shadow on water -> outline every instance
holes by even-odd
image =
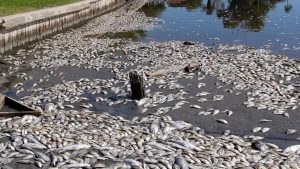
[[[257,0],[249,0],[245,1],[235,0],[168,0],[167,2],[159,1],[161,2],[156,1],[145,5],[142,9],[147,16],[152,17],[157,17],[161,15],[164,10],[167,10],[167,7],[171,8],[182,7],[188,11],[192,12],[197,9],[202,9],[207,15],[211,15],[215,14],[218,18],[223,20],[224,28],[235,28],[239,27],[247,29],[249,31],[260,31],[264,26],[265,18],[270,11],[275,8],[276,4],[280,2],[284,2],[284,0],[263,0],[265,1]],[[284,11],[288,13],[292,10],[292,4],[287,0],[284,9]]]

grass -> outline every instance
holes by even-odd
[[[78,1],[80,0],[0,0],[0,16],[4,16],[20,13],[31,11],[48,7],[51,7],[66,4]]]

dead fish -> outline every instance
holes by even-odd
[[[256,149],[260,151],[266,151],[269,147],[264,143],[260,141],[255,141],[250,145],[255,149]]]
[[[91,108],[91,105],[86,104],[82,104],[81,106],[80,104],[80,107],[88,109]]]
[[[25,159],[17,161],[17,163],[26,164],[34,164],[34,162],[30,160],[23,160]]]
[[[72,105],[65,105],[63,106],[69,108],[73,109],[75,107]]]
[[[188,149],[195,150],[200,152],[202,150],[199,148],[195,145],[189,142],[181,140],[175,140],[172,142],[174,142]]]
[[[34,152],[30,150],[26,149],[16,149],[17,151],[23,154],[35,155],[34,154]]]
[[[294,134],[297,130],[293,129],[288,129],[286,133],[288,135]]]
[[[35,152],[36,157],[39,158],[40,158],[47,162],[50,161],[50,158],[45,154],[41,152]]]
[[[175,163],[181,168],[179,169],[189,169],[189,165],[187,161],[181,156],[177,156],[175,159]]]
[[[49,103],[47,104],[46,104],[44,109],[46,113],[47,112],[54,112],[56,108],[56,107],[53,103]]]
[[[87,144],[74,144],[76,145],[71,145],[56,149],[57,152],[60,153],[67,151],[77,150],[84,149],[89,149],[91,146]]]
[[[229,122],[224,119],[217,119],[216,121],[220,123],[227,124],[229,124],[227,123]]]
[[[197,88],[200,88],[206,86],[206,84],[204,83],[199,83],[197,86]]]
[[[160,119],[157,119],[153,120],[149,128],[150,132],[155,135],[159,132],[160,128]]]
[[[39,161],[35,161],[35,165],[40,168],[44,167],[43,166],[43,164]]]
[[[58,159],[57,156],[52,153],[50,153],[50,157],[51,161],[50,166],[55,167],[56,167],[58,163]]]
[[[142,165],[141,162],[138,161],[133,159],[125,159],[124,162],[132,166],[132,168],[141,168]]]
[[[260,123],[271,122],[273,120],[266,119],[262,119],[258,122]]]
[[[224,99],[224,95],[217,95],[213,96],[213,101],[220,101]]]
[[[76,163],[72,164],[68,164],[61,167],[62,168],[68,169],[69,168],[86,168],[90,167],[90,164],[84,163]]]
[[[203,103],[204,102],[210,101],[206,98],[201,98],[196,101]]]
[[[212,114],[213,116],[219,114],[220,110],[216,109],[214,110],[213,110]]]
[[[290,152],[299,154],[300,146],[300,145],[293,145],[291,146],[286,148],[283,152],[284,153],[290,153]]]
[[[269,131],[271,129],[267,127],[265,127],[261,129],[261,133],[262,131],[264,133]]]
[[[229,110],[225,110],[224,112],[229,116],[231,116],[233,113],[233,111]]]
[[[136,101],[137,106],[141,106],[148,102],[150,99],[148,98],[143,98],[143,99]]]
[[[32,150],[33,149],[47,149],[47,147],[45,145],[33,143],[27,143],[23,144],[19,147],[26,149]]]
[[[206,111],[201,111],[196,115],[203,115],[205,112]]]
[[[190,105],[191,108],[200,109],[201,109],[201,106],[197,105]]]
[[[255,133],[259,131],[261,131],[262,128],[260,127],[254,127],[252,130],[253,133]]]
[[[107,167],[105,164],[101,163],[96,163],[98,164],[94,164],[93,167],[94,168],[103,168]]]
[[[14,85],[14,88],[16,88],[23,85],[23,83],[18,83]]]
[[[208,111],[202,114],[204,115],[205,116],[212,114],[213,113]]]
[[[196,96],[197,97],[209,95],[211,93],[205,92],[199,92],[201,93],[197,93]]]
[[[230,134],[232,132],[229,130],[225,130],[223,134],[224,135],[226,136]]]

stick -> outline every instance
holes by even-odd
[[[40,116],[41,114],[41,112],[37,111],[18,111],[20,112],[16,111],[18,112],[0,112],[0,117],[11,117],[20,116],[29,115]]]
[[[143,75],[140,75],[137,71],[133,71],[129,73],[131,88],[132,95],[132,99],[137,100],[139,100],[145,97],[145,91],[144,80],[142,76]]]

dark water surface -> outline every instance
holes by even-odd
[[[271,50],[276,54],[280,54],[295,58],[300,58],[300,0],[171,0],[167,1],[151,3],[144,6],[141,10],[149,17],[157,17],[163,20],[161,27],[145,33],[138,38],[143,41],[148,41],[189,40],[202,42],[208,45],[227,44],[241,44],[251,46],[258,48],[267,48]]]

